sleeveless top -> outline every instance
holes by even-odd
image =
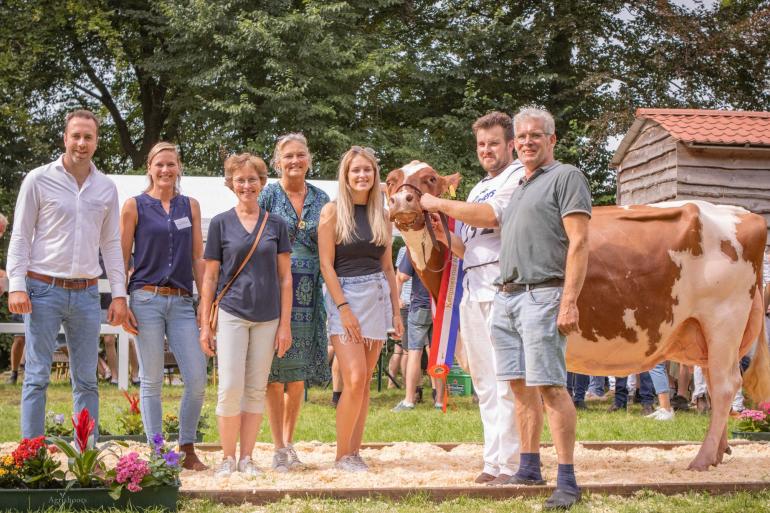
[[[382,267],[380,259],[385,250],[385,246],[377,246],[371,241],[373,234],[367,216],[366,205],[354,205],[355,230],[351,242],[346,244],[336,244],[335,251],[334,269],[339,277],[347,277],[362,276],[382,272]]]
[[[144,193],[135,197],[138,215],[134,238],[134,270],[129,283],[129,293],[145,285],[166,286],[181,288],[192,294],[193,290],[192,249],[192,215],[189,197],[178,194],[171,199],[169,213],[164,210],[160,201]]]

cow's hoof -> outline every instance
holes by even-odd
[[[731,455],[732,455],[732,450],[730,446],[726,446],[724,450],[724,454]]]
[[[695,458],[688,467],[688,470],[703,472],[709,470],[711,464],[701,460]]]

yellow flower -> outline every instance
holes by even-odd
[[[11,455],[6,455],[3,460],[3,464],[7,466],[9,466],[13,464],[14,462],[13,456]]]
[[[0,477],[1,477],[7,474],[7,471],[5,469],[1,468],[0,469]]]

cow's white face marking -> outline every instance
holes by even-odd
[[[424,228],[420,230],[406,230],[401,232],[407,247],[409,248],[411,257],[415,268],[421,271],[425,270],[427,266],[426,258],[430,256],[433,249],[433,245],[431,239],[428,235],[427,229]]]
[[[414,161],[409,164],[401,168],[403,172],[405,179],[424,168],[430,167],[425,162]]]

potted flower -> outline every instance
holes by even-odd
[[[180,464],[180,455],[167,449],[162,441],[154,446],[149,461],[143,460],[135,452],[119,458],[117,467],[108,470],[104,457],[108,454],[116,455],[113,442],[97,447],[94,441],[94,420],[85,408],[72,421],[74,428],[74,445],[59,437],[28,439],[23,440],[12,454],[0,459],[0,510],[31,510],[64,507],[68,509],[118,508],[132,507],[136,509],[159,508],[175,511],[178,495]],[[61,451],[67,458],[67,472],[61,471],[59,462],[50,456],[53,450]]]
[[[59,413],[55,413],[52,411],[48,411],[45,417],[45,432],[46,436],[69,437],[72,435],[72,428],[65,423],[66,417],[64,414]]]
[[[142,421],[138,394],[129,394],[125,391],[122,393],[128,402],[128,406],[118,418],[117,420],[122,429],[122,435],[114,435],[108,438],[111,440],[120,440],[143,441],[145,440],[143,421]]]
[[[167,440],[172,441],[178,440],[179,434],[179,420],[176,415],[169,413],[164,416],[162,428]],[[203,442],[203,430],[208,428],[208,416],[204,413],[200,418],[196,432],[196,442]]]
[[[766,402],[758,404],[758,409],[754,410],[747,409],[742,411],[739,415],[735,428],[732,433],[734,438],[741,438],[753,440],[770,440],[770,402]]]

